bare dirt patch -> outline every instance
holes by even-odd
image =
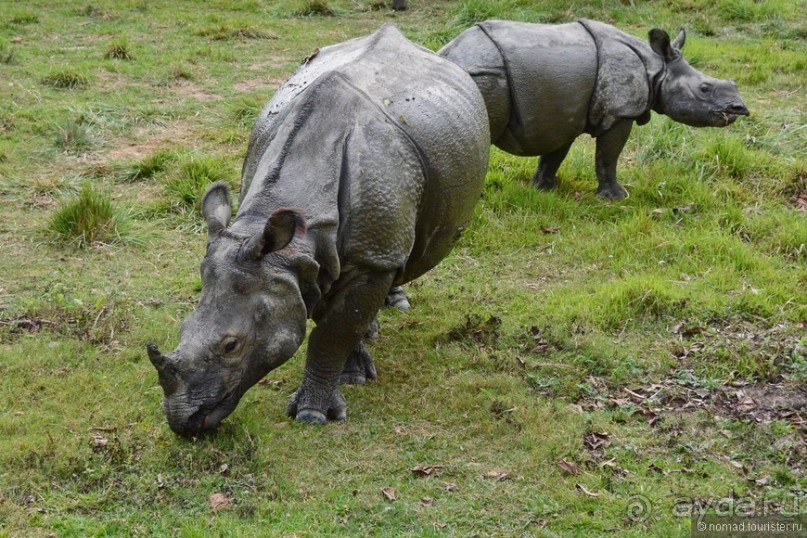
[[[276,77],[272,77],[270,78],[260,78],[243,81],[234,85],[232,88],[239,92],[249,92],[259,90],[275,90],[281,86],[285,80],[284,78]]]
[[[174,123],[164,126],[150,126],[146,128],[141,128],[134,131],[134,136],[126,141],[128,145],[122,145],[112,149],[99,157],[98,161],[121,161],[141,159],[155,152],[188,140],[193,137],[193,131],[191,126],[183,123]]]
[[[221,95],[208,93],[203,90],[199,85],[187,80],[181,80],[174,88],[175,93],[183,97],[190,97],[202,101],[211,101],[224,99]]]

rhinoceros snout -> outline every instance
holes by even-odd
[[[750,112],[746,105],[742,103],[734,103],[728,107],[727,112],[734,115],[738,115],[749,116]]]

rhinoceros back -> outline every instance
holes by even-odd
[[[546,25],[492,20],[477,25],[498,48],[507,72],[511,105],[509,121],[505,130],[494,143],[503,150],[516,155],[540,155],[552,152],[582,133],[586,127],[589,107],[597,76],[597,51],[591,36],[581,24]]]
[[[353,130],[340,157],[350,162],[342,165],[342,174],[348,173],[350,195],[345,195],[345,180],[340,188],[339,236],[336,241],[342,265],[357,263],[368,252],[402,248],[404,252],[387,252],[382,256],[388,266],[397,255],[398,283],[414,279],[434,266],[447,254],[470,219],[479,197],[487,165],[489,140],[488,122],[482,97],[468,74],[457,66],[410,42],[393,25],[386,25],[372,35],[322,49],[298,70],[276,94],[261,114],[253,133],[243,175],[242,198],[259,164],[262,151],[283,130],[278,122],[288,122],[289,110],[302,107],[322,108],[322,99],[313,98],[314,93],[323,95],[332,89],[342,95],[328,100],[334,117],[349,111],[355,119],[345,119],[345,128]],[[400,230],[382,229],[391,226],[408,226],[410,237],[394,242],[385,241],[385,237],[401,234]],[[378,151],[378,138],[389,140],[390,152]],[[411,210],[413,218],[400,219],[385,216],[403,214]],[[301,129],[324,129],[323,125],[310,125]],[[325,146],[322,158],[329,159],[331,154]],[[419,173],[411,174],[412,163]],[[399,166],[394,159],[405,159]]]

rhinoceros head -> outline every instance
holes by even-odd
[[[302,215],[292,210],[279,210],[270,217],[261,231],[249,237],[238,236],[226,229],[232,212],[228,188],[220,182],[210,186],[203,199],[202,210],[210,232],[207,252],[201,264],[202,292],[198,305],[182,325],[179,347],[167,355],[163,355],[154,344],[147,344],[149,358],[157,370],[164,393],[163,406],[170,428],[182,436],[192,436],[214,428],[234,410],[243,394],[271,370],[288,360],[298,348],[305,334],[307,313],[295,274],[284,266],[285,257],[279,251],[291,242],[296,232],[304,227]]]
[[[712,126],[721,127],[731,124],[741,115],[749,115],[749,110],[741,99],[734,81],[711,78],[695,69],[686,62],[681,53],[686,37],[683,27],[672,43],[668,34],[662,29],[652,29],[649,33],[650,46],[656,54],[661,56],[666,66],[666,73],[657,92],[655,109],[679,122],[696,127]]]

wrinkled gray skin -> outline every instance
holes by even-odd
[[[711,78],[691,67],[680,54],[686,40],[683,28],[672,43],[664,30],[654,29],[649,32],[649,44],[606,24],[586,20],[562,25],[546,25],[492,20],[478,24],[461,34],[437,53],[461,66],[472,76],[484,96],[489,116],[492,143],[508,153],[521,156],[542,156],[532,183],[539,188],[550,189],[556,187],[556,173],[576,137],[586,132],[596,138],[596,172],[599,183],[598,194],[605,198],[622,199],[628,194],[617,181],[616,164],[634,122],[643,125],[649,121],[651,110],[688,125],[721,127],[731,124],[740,115],[749,115],[733,81]]]
[[[229,191],[224,183],[212,184],[201,201],[209,232],[207,251],[201,266],[203,289],[198,306],[183,324],[178,348],[165,357],[152,343],[146,347],[164,390],[164,409],[171,429],[188,437],[213,428],[234,410],[243,394],[266,374],[289,359],[303,342],[308,317],[317,324],[309,336],[304,379],[289,403],[288,413],[299,421],[320,423],[346,418],[346,404],[338,385],[349,354],[354,369],[361,375],[375,375],[371,359],[361,343],[392,285],[407,283],[435,266],[450,250],[470,218],[486,173],[490,137],[484,103],[472,79],[459,67],[408,41],[394,26],[387,25],[372,35],[325,48],[309,58],[266,106],[254,127],[243,169],[240,207],[232,221]]]

